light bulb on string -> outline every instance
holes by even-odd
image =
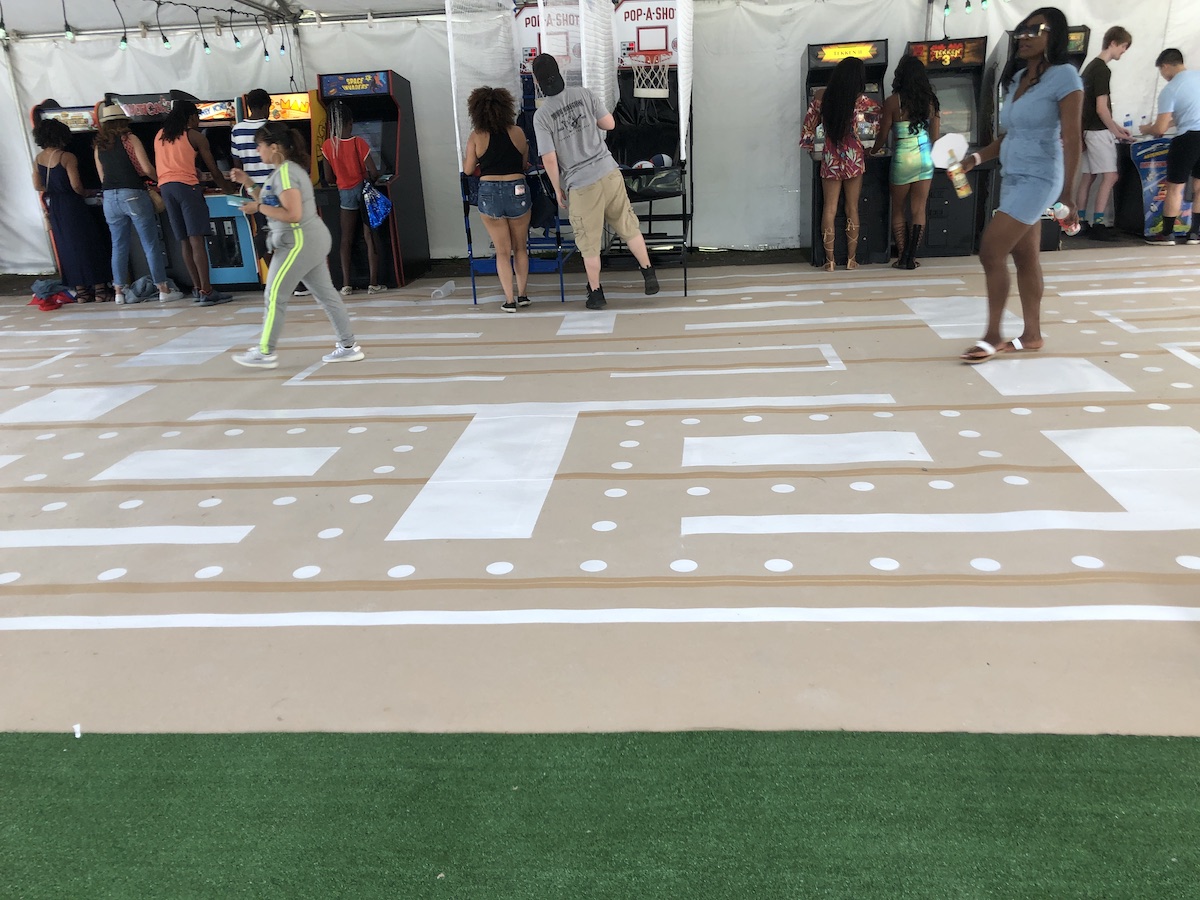
[[[281,41],[281,45],[279,51],[279,55],[282,57],[286,55],[286,47],[285,43]]]
[[[156,14],[155,12],[156,23],[159,29],[162,43],[165,49],[171,49],[171,44],[162,28],[160,16],[161,8],[161,2],[156,0]]]
[[[119,44],[119,49],[123,51],[127,49],[128,45],[127,30],[126,23],[119,7],[117,0],[113,0],[114,7],[118,13],[122,26],[122,35]]]
[[[65,0],[62,0],[61,5],[63,16],[63,35],[66,40],[72,42],[75,40],[75,34],[68,20],[65,5]]]
[[[239,49],[242,47],[242,43],[234,30],[233,16],[235,12],[233,8],[229,9],[230,18],[229,20],[231,33],[233,36],[234,44],[235,48]]]
[[[202,39],[203,50],[206,55],[211,55],[211,47],[207,41],[199,13],[199,9],[198,8],[194,10],[196,17],[198,26]]]
[[[968,15],[972,13],[973,9],[972,10],[971,0],[966,0],[964,11]]]
[[[943,12],[944,17],[948,17],[951,13],[951,9],[949,0],[946,0]]]
[[[989,0],[981,0],[980,5],[981,9],[987,11],[989,4]]]

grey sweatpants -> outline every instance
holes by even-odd
[[[265,293],[265,319],[259,350],[265,354],[274,353],[281,334],[288,302],[299,283],[303,281],[332,323],[340,346],[354,346],[355,340],[345,306],[331,279],[327,259],[331,246],[331,236],[326,226],[319,221],[304,227],[292,226],[282,233],[272,232],[269,236],[269,245],[274,254],[269,267]]]

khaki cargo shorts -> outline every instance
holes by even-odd
[[[631,207],[621,172],[615,169],[596,182],[583,188],[571,189],[569,195],[569,219],[574,231],[576,246],[584,258],[599,257],[606,221],[625,243],[640,233],[639,222]]]

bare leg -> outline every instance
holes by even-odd
[[[1040,259],[1040,223],[1028,229],[1028,231],[1015,246],[1012,253],[1017,272],[1018,291],[1021,301],[1024,325],[1020,340],[1023,346],[1029,349],[1038,349],[1044,344],[1040,328],[1040,310],[1044,289],[1044,282]]]
[[[359,218],[357,210],[340,209],[340,259],[343,287],[352,286],[351,273],[351,259],[354,240]]]
[[[508,305],[514,303],[513,284],[513,271],[511,259],[512,251],[511,239],[507,220],[485,216],[480,216],[496,250],[496,262],[497,274]]]
[[[927,222],[927,216],[928,200],[932,184],[932,179],[914,182],[911,186],[912,190],[909,199],[911,210],[912,224],[925,227]]]
[[[637,261],[640,267],[645,268],[650,267],[650,262],[644,238],[640,233],[627,241],[627,245]]]
[[[1094,221],[1102,222],[1111,199],[1113,190],[1118,180],[1118,173],[1114,172],[1102,173],[1099,179],[1099,186],[1093,216]]]
[[[369,279],[369,284],[374,285],[379,284],[378,276],[379,262],[379,251],[377,243],[377,234],[368,224],[364,223],[362,227],[368,255]]]
[[[601,259],[598,255],[594,257],[584,257],[583,261],[584,263],[589,289],[594,290],[598,289],[600,285]]]
[[[863,176],[859,175],[844,182],[847,247],[847,269],[856,269],[858,265],[856,257],[860,234],[859,203]]]
[[[194,269],[199,280],[198,285],[202,293],[209,293],[212,289],[209,274],[209,266],[204,236],[190,236],[187,241],[191,248]]]
[[[1091,173],[1084,173],[1081,175],[1076,197],[1076,208],[1079,210],[1087,210],[1091,189],[1095,175]],[[1105,207],[1101,205],[1099,195],[1097,201],[1096,212],[1102,215]]]
[[[837,207],[843,183],[839,180],[822,178],[823,204],[821,226],[822,243],[826,258],[823,269],[827,271],[834,271],[836,265],[834,255],[834,225]]]
[[[526,296],[528,289],[529,257],[528,252],[528,237],[531,214],[527,214],[519,218],[506,220],[513,254],[516,288],[517,296]]]
[[[192,244],[188,238],[183,238],[180,243],[181,249],[181,254],[190,279],[194,288],[198,290],[202,289],[200,276],[197,270],[192,251]]]
[[[1000,327],[1011,284],[1007,263],[1007,258],[1021,240],[1031,231],[1040,236],[1040,223],[1027,225],[1002,212],[997,212],[985,228],[981,241],[980,258],[984,270],[988,296],[988,309],[987,324],[982,341],[994,347],[998,346],[1002,340]],[[970,348],[960,357],[969,362],[987,358],[990,354],[978,348]]]

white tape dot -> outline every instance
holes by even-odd
[[[937,490],[948,490],[954,488],[954,483],[946,480],[935,480],[928,483],[930,487]]]
[[[348,429],[348,434],[360,434],[366,432],[367,428],[363,426],[356,426]]]
[[[1100,560],[1094,557],[1081,555],[1072,557],[1071,562],[1078,567],[1088,569],[1098,569],[1103,567],[1104,563]]]
[[[815,421],[826,421],[831,417],[827,414],[811,414],[809,417],[810,420]]]
[[[977,438],[981,436],[980,432],[972,430],[965,430],[958,432],[959,436],[970,438]]]
[[[57,501],[45,505],[40,509],[47,512],[61,510],[67,506],[67,502]]]
[[[485,569],[489,574],[498,575],[502,575],[511,573],[515,567],[512,563],[504,561],[490,563]]]
[[[124,501],[119,504],[119,509],[135,509],[143,505],[143,501],[138,499],[134,499],[130,500]]]
[[[73,452],[67,454],[62,457],[65,460],[73,460],[81,458],[85,455],[81,452]]]
[[[389,569],[387,573],[389,577],[396,578],[401,578],[409,576],[415,572],[415,567],[411,565],[398,565]]]
[[[296,502],[296,497],[284,496],[273,500],[273,505],[280,506],[285,506],[290,505]]]
[[[772,485],[771,490],[776,493],[786,494],[794,492],[796,489],[794,485],[783,483]]]
[[[772,572],[781,573],[793,570],[793,563],[784,559],[769,559],[764,564],[764,568]]]
[[[627,496],[627,491],[623,489],[615,488],[605,490],[605,496],[612,498],[617,498]]]
[[[224,432],[225,436],[238,436],[244,434],[244,429],[233,428],[235,429],[229,429]]]
[[[954,410],[942,410],[939,414],[944,417],[952,418],[961,416],[961,412]]]
[[[107,432],[99,435],[98,438],[104,440],[115,438],[119,434],[116,432]]]
[[[338,537],[344,533],[343,529],[339,528],[328,528],[320,531],[317,536],[321,539],[330,539]]]
[[[762,416],[754,415],[748,415],[743,417],[743,421],[751,423],[761,422],[764,418]]]
[[[286,434],[300,434],[305,433],[306,429],[302,427],[295,427],[287,430]]]
[[[98,580],[103,581],[108,581],[118,579],[127,574],[127,570],[123,568],[115,568],[104,571],[97,576]]]
[[[1020,486],[1029,484],[1029,480],[1023,476],[1010,475],[1003,478],[1004,482],[1010,485],[1015,485]]]
[[[412,433],[418,433],[423,432],[428,430],[428,426],[419,425],[409,427],[408,431]]]
[[[617,523],[610,521],[599,521],[592,524],[592,530],[599,532],[607,532],[615,530],[617,527]]]
[[[587,560],[580,564],[579,568],[583,571],[593,573],[600,572],[607,569],[607,563],[601,560]]]
[[[681,420],[681,424],[690,425],[700,424],[700,420],[696,418],[685,418]]]
[[[971,566],[979,571],[990,572],[998,571],[1002,565],[996,560],[988,558],[976,558],[971,560]]]
[[[886,571],[892,571],[897,570],[900,566],[899,562],[895,559],[883,557],[870,559],[870,565],[877,570]]]
[[[396,471],[394,466],[385,465],[374,468],[373,471],[376,474],[386,474]]]
[[[349,503],[359,505],[373,501],[373,495],[369,494],[361,494],[351,497]]]
[[[1177,556],[1175,561],[1182,567],[1193,570],[1200,570],[1200,557],[1187,555]]]
[[[301,567],[293,571],[293,577],[299,579],[307,579],[318,575],[321,571],[320,567],[311,565]]]
[[[679,559],[671,562],[670,567],[673,571],[683,573],[691,572],[696,570],[698,565],[695,561],[688,559]]]
[[[855,491],[864,492],[874,490],[875,486],[869,482],[854,482],[850,484],[850,488]]]
[[[626,470],[632,468],[632,463],[627,461],[620,461],[612,464],[611,468],[618,470]]]
[[[1025,408],[1012,408],[1011,413],[1015,415],[1026,416],[1033,414],[1031,409]]]
[[[198,502],[198,507],[203,508],[210,508],[215,507],[221,504],[222,500],[218,498],[208,498]]]
[[[619,445],[623,448],[634,448],[640,445],[638,441],[628,440],[626,441],[621,441]]]
[[[642,426],[645,422],[642,420],[633,419],[635,420],[629,420],[625,423],[627,426],[636,427]]]
[[[202,568],[196,572],[195,571],[194,577],[198,579],[207,579],[215,577],[223,572],[223,568],[219,566],[211,566]]]
[[[34,440],[43,441],[52,439],[56,437],[56,433],[49,433],[45,434],[39,435]]]
[[[692,496],[702,496],[710,494],[710,489],[700,486],[694,486],[687,489],[687,493]]]
[[[399,453],[403,453],[412,451],[414,449],[412,445],[401,445],[393,448],[393,451]]]
[[[22,575],[18,572],[13,571],[11,572],[0,573],[0,584],[9,584],[18,580]]]

